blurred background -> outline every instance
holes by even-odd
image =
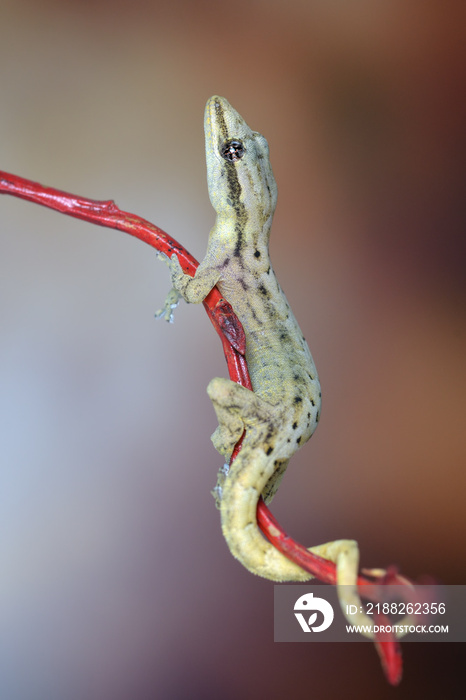
[[[202,260],[214,218],[205,183],[203,108],[211,94],[221,94],[268,140],[280,197],[270,244],[275,270],[308,340],[323,386],[323,414],[317,433],[292,462],[271,510],[289,533],[308,546],[342,537],[358,540],[362,567],[395,565],[414,580],[426,574],[447,584],[466,584],[465,434],[463,425],[465,377],[464,286],[466,62],[466,5],[462,2],[282,0],[112,2],[0,0],[1,169],[94,199],[107,199],[158,224]],[[0,696],[6,700],[89,700],[308,698],[460,698],[465,689],[463,646],[404,643],[405,677],[396,691],[386,685],[372,644],[273,644],[273,583],[251,576],[228,553],[210,491],[222,461],[208,440],[216,421],[204,388],[213,376],[227,376],[220,345],[201,307],[179,306],[173,327],[153,318],[169,287],[168,272],[151,248],[119,232],[90,225],[8,196],[0,199]]]

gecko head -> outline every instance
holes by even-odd
[[[248,213],[255,212],[265,218],[271,217],[275,209],[277,196],[277,189],[269,158],[269,149],[266,139],[260,134],[251,130],[244,120],[225,98],[214,96],[207,101],[204,121],[208,186],[210,199],[216,212],[228,214],[232,210],[237,212],[242,206]]]

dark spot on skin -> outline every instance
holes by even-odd
[[[319,394],[320,399],[322,395],[320,391]]]
[[[297,422],[294,422],[292,426],[293,430],[295,430],[296,429],[298,425]]]
[[[307,414],[307,418],[310,419],[311,417],[311,415],[309,411]]]
[[[315,380],[314,379],[314,378],[309,372],[308,375],[311,381]]]
[[[282,332],[280,335],[280,340],[284,341],[285,340],[288,338],[288,334],[286,332]]]
[[[258,288],[258,290],[262,295],[267,296],[268,296],[268,292],[264,285],[260,285]]]
[[[254,254],[255,257],[258,258],[259,258],[261,254],[260,251],[256,250]]]
[[[295,396],[294,401],[295,404],[301,403],[302,402],[302,398],[299,396]]]
[[[223,268],[227,267],[230,262],[230,258],[228,257],[226,257],[222,265],[222,269]]]
[[[265,452],[265,453],[267,456],[271,454],[273,451],[273,447],[270,446]]]
[[[270,272],[270,268],[271,270],[270,265],[266,272],[266,274],[269,274]]]
[[[320,418],[320,414],[318,413],[316,416],[316,423],[318,423]]]
[[[294,380],[297,381],[300,379],[299,375],[297,374],[296,373],[293,377]]]
[[[312,406],[315,406],[315,402],[311,399],[310,401],[311,401]]]
[[[247,216],[246,212],[242,213],[240,204],[235,204],[234,207],[237,217],[239,224],[235,226],[236,240],[234,252],[234,257],[240,258],[243,242],[243,232],[245,224],[247,220]],[[241,268],[243,265],[241,262]]]
[[[259,318],[255,312],[254,308],[251,305],[249,301],[247,301],[247,307],[253,318],[255,322],[258,326],[263,325],[263,321]]]
[[[297,437],[296,443],[299,444],[300,444],[301,440],[302,440],[302,436],[301,435],[298,439]]]
[[[290,443],[291,441],[291,440],[289,437],[287,440],[287,443]]]
[[[265,438],[265,442],[267,442],[272,436],[272,432],[268,432]]]

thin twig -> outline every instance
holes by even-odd
[[[99,201],[81,197],[39,184],[12,174],[0,171],[0,194],[9,194],[86,221],[125,232],[148,244],[169,258],[175,253],[186,273],[194,276],[198,263],[183,246],[161,229],[143,218],[119,209],[112,200]],[[243,329],[230,304],[221,295],[215,287],[204,300],[204,306],[221,340],[231,380],[253,390],[245,358],[245,338]],[[257,508],[257,520],[262,532],[277,549],[320,581],[331,584],[336,584],[336,565],[312,553],[285,533],[261,498]],[[387,678],[391,684],[396,685],[401,678],[402,667],[400,647],[394,636],[385,637],[374,640]],[[357,581],[361,594],[364,598],[364,586],[391,584],[407,585],[407,580],[391,570],[388,575],[370,578],[359,574]],[[233,459],[241,448],[241,439],[235,447]]]

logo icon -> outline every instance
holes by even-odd
[[[299,610],[308,612],[311,612],[306,622],[304,615],[299,612],[294,612],[295,616],[304,632],[320,632],[329,628],[333,621],[334,617],[334,612],[330,603],[326,600],[315,596],[310,592],[299,597],[294,606],[295,611]],[[319,626],[314,626],[318,616],[319,610],[323,616],[323,621]]]

